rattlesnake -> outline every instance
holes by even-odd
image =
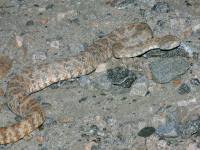
[[[149,50],[157,48],[166,49],[171,49],[178,46],[180,43],[179,39],[175,36],[169,35],[159,38],[154,38],[152,31],[149,26],[145,23],[139,23],[135,24],[129,24],[119,28],[110,33],[104,37],[97,40],[78,55],[64,59],[56,61],[52,63],[48,63],[36,66],[27,67],[13,77],[11,79],[8,83],[8,87],[6,92],[6,96],[8,100],[8,106],[12,112],[25,118],[20,122],[7,127],[0,127],[0,144],[4,144],[13,143],[19,140],[28,135],[33,131],[43,124],[45,118],[45,114],[42,108],[39,103],[35,99],[30,96],[31,93],[38,91],[44,88],[53,83],[57,82],[61,80],[65,80],[83,75],[88,74],[95,70],[99,64],[107,60],[112,57],[134,57],[142,54]]]

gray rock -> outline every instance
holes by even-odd
[[[91,84],[91,80],[88,76],[84,75],[80,77],[79,80],[80,86],[83,87],[89,86]]]
[[[178,93],[182,95],[185,94],[187,94],[191,92],[191,89],[189,85],[185,83],[181,84],[181,85],[178,89]]]
[[[131,87],[130,93],[128,93],[132,96],[134,95],[141,96],[145,96],[148,92],[148,87],[149,85],[148,80],[145,76],[141,76],[143,77],[137,79],[133,85]]]
[[[106,90],[110,89],[112,85],[110,81],[108,80],[107,75],[106,73],[99,73],[99,75],[98,73],[92,81],[95,87],[105,90]]]
[[[160,59],[155,61],[150,64],[150,68],[152,73],[153,80],[160,83],[166,83],[170,81],[180,75],[185,73],[188,69],[190,66],[190,65],[185,59],[178,57],[176,58],[170,58]]]
[[[162,125],[156,129],[156,133],[161,136],[168,137],[177,137],[178,135],[177,131],[175,130],[177,130],[177,126],[175,122],[169,122],[169,123]]]

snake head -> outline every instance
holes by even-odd
[[[160,38],[159,39],[159,44],[158,44],[160,49],[165,50],[169,50],[175,48],[179,46],[181,42],[180,39],[175,36],[171,35],[167,35],[165,36],[164,36]]]

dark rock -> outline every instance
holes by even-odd
[[[71,24],[72,23],[73,23],[77,25],[80,25],[80,21],[79,18],[74,18],[69,20]]]
[[[30,20],[26,22],[26,26],[30,26],[34,25],[34,21],[32,20]]]
[[[17,115],[15,117],[16,122],[18,122],[22,121],[23,118],[21,116]]]
[[[188,7],[193,5],[189,2],[187,1],[189,0],[185,0],[186,7],[187,5]]]
[[[129,70],[126,68],[121,67],[117,67],[113,69],[108,69],[107,72],[107,77],[111,82],[114,85],[120,86],[126,88],[130,88],[132,84],[137,78],[134,72],[130,70]]]
[[[87,100],[87,97],[82,97],[79,101],[79,103],[83,102]]]
[[[99,130],[99,128],[95,125],[91,125],[90,128],[90,132],[89,130],[90,134],[94,135],[97,135],[97,133]]]
[[[152,10],[158,13],[168,13],[170,10],[169,4],[166,2],[157,2],[152,8]]]
[[[150,136],[155,132],[155,128],[153,127],[146,127],[142,129],[138,132],[138,136],[144,137],[145,138]]]
[[[166,22],[163,20],[158,20],[157,23],[158,26],[163,27]]]
[[[35,7],[39,7],[39,5],[37,4],[32,5]]]
[[[199,86],[200,84],[200,82],[198,78],[192,78],[190,81],[191,84],[197,86]]]
[[[190,86],[185,83],[181,84],[181,85],[178,89],[178,93],[182,95],[185,94],[187,94],[191,92],[191,90]]]
[[[54,6],[54,4],[49,4],[46,6],[46,10],[52,9]]]

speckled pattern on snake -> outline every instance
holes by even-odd
[[[43,124],[45,120],[45,115],[44,111],[38,102],[32,96],[31,98],[31,93],[36,92],[44,88],[53,83],[57,82],[61,80],[65,80],[83,75],[88,74],[95,70],[99,64],[104,62],[108,60],[109,58],[114,57],[118,58],[123,57],[134,57],[142,54],[152,49],[158,48],[168,50],[178,46],[180,42],[178,38],[172,35],[168,35],[158,38],[153,37],[153,33],[149,26],[145,23],[139,23],[135,24],[131,24],[125,25],[115,30],[108,34],[104,37],[96,40],[94,43],[89,46],[82,52],[75,56],[64,59],[58,60],[54,62],[25,68],[19,73],[12,77],[8,83],[8,87],[6,92],[6,96],[8,100],[7,104],[10,110],[14,113],[23,117],[22,121],[17,123],[10,126],[0,128],[0,144],[5,144],[12,143],[16,142],[29,134]]]

